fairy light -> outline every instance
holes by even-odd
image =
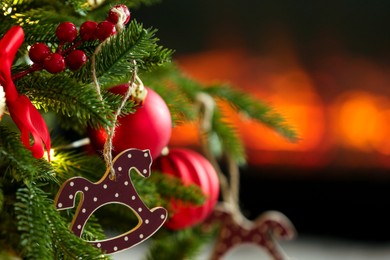
[[[63,150],[65,150],[77,148],[90,144],[90,139],[88,138],[85,138],[78,140],[66,145],[62,145],[54,148],[51,148],[49,152],[50,156],[50,161],[52,162],[59,159],[57,155],[56,157],[58,151]],[[44,157],[47,161],[48,159],[47,153],[45,153]]]
[[[15,20],[16,20],[16,24],[17,23],[20,25],[28,24],[31,25],[39,23],[39,20],[32,20],[32,17],[27,17],[23,14],[19,13],[16,12],[17,9],[12,7],[7,4],[3,4],[2,8],[1,9],[4,16],[9,16]]]
[[[44,154],[43,158],[47,160],[48,160],[48,153],[50,156],[50,161],[52,162],[56,160],[57,159],[56,157],[56,153],[55,149],[51,148],[49,152],[48,150],[48,152]]]

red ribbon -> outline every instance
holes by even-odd
[[[34,107],[28,97],[24,95],[20,95],[17,91],[13,81],[12,82],[11,67],[17,51],[25,39],[23,29],[19,26],[14,26],[6,33],[0,41],[0,83],[3,87],[5,91],[7,107],[11,117],[21,132],[21,140],[24,146],[31,151],[35,158],[42,158],[44,154],[44,145],[46,148],[49,161],[50,159],[50,136],[46,124],[38,110]],[[30,135],[33,139],[33,144],[30,143]]]

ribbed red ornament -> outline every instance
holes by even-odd
[[[212,211],[218,199],[219,193],[219,182],[217,174],[214,168],[209,161],[195,151],[179,148],[170,149],[170,150],[168,155],[164,155],[157,158],[152,165],[153,169],[169,175],[175,176],[181,179],[184,185],[194,184],[200,187],[206,197],[204,204],[199,206],[186,204],[179,201],[172,201],[171,206],[173,210],[173,214],[166,223],[166,227],[175,230],[183,229],[197,224],[203,221]]]
[[[115,129],[115,134],[113,140],[113,154],[114,156],[125,150],[130,148],[145,149],[149,149],[153,159],[160,155],[163,148],[167,146],[171,135],[172,125],[171,115],[167,106],[163,99],[154,91],[147,87],[147,95],[142,105],[138,107],[135,113],[118,118],[118,125]],[[107,135],[104,129],[88,129],[88,135],[91,141],[92,146],[97,152],[102,153],[107,136]],[[127,92],[128,84],[124,84],[113,87],[109,91],[115,94],[119,94],[123,95]]]

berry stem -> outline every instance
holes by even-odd
[[[66,56],[66,54],[67,54],[71,51],[75,49],[82,44],[83,41],[79,40],[81,41],[74,42],[70,47],[65,50],[61,51],[63,52],[58,52],[64,56]]]
[[[63,43],[60,43],[56,51],[56,53],[62,54],[62,49],[64,45]]]
[[[38,64],[34,63],[30,68],[24,71],[19,72],[13,75],[12,76],[12,80],[15,81],[16,81],[31,73],[36,71],[44,69],[42,64]]]

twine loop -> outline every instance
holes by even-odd
[[[113,140],[115,133],[116,124],[119,116],[123,108],[130,97],[134,97],[135,101],[138,102],[146,97],[146,90],[141,80],[137,74],[137,64],[135,60],[133,60],[134,68],[131,73],[131,77],[128,83],[128,88],[120,104],[114,113],[111,127],[107,126],[104,130],[105,130],[107,134],[107,138],[104,144],[103,155],[106,165],[110,172],[110,176],[108,177],[112,180],[115,180],[115,170],[113,167],[113,160],[112,156],[113,144]],[[98,80],[96,73],[96,55],[100,52],[102,44],[105,42],[102,42],[96,49],[92,56],[91,60],[92,64],[92,76],[96,92],[100,100],[102,101],[103,97],[101,93],[101,87]]]

